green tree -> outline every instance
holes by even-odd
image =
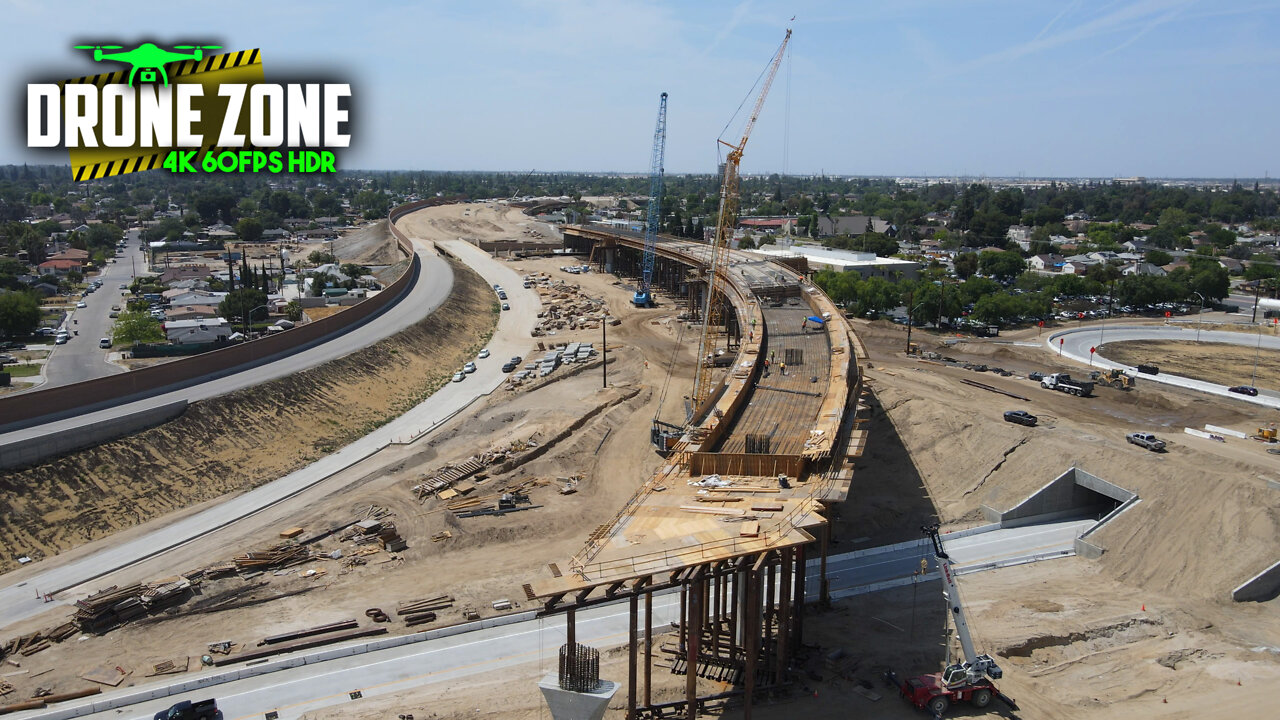
[[[127,310],[120,313],[112,326],[111,333],[113,343],[117,345],[133,345],[139,343],[163,342],[166,338],[164,331],[160,323],[147,312]]]
[[[26,292],[7,292],[0,295],[0,334],[8,337],[28,335],[36,328],[40,320],[40,303],[33,294]]]
[[[332,263],[336,263],[337,259],[335,255],[329,252],[317,250],[312,252],[308,255],[308,261],[313,265],[320,265]]]
[[[247,287],[230,292],[218,305],[218,315],[232,322],[242,321],[248,313],[252,313],[250,321],[266,319],[268,313],[266,308],[267,296],[261,290],[254,287]]]
[[[1002,282],[1009,282],[1024,271],[1026,266],[1025,262],[1019,253],[1014,251],[985,251],[979,254],[979,268],[983,274],[993,277]]]
[[[303,308],[298,300],[291,300],[286,306],[284,310],[286,318],[291,321],[296,323],[301,321],[303,316]]]
[[[957,254],[954,260],[955,274],[962,280],[970,277],[976,273],[978,269],[979,259],[977,253],[969,252]]]
[[[259,219],[251,217],[240,219],[236,226],[236,231],[241,241],[248,243],[255,243],[259,241],[263,234],[263,225]]]
[[[1145,255],[1145,261],[1151,264],[1159,266],[1164,266],[1173,262],[1173,257],[1169,253],[1162,250],[1154,249],[1148,251]]]

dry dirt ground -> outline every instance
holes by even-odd
[[[1209,423],[1250,430],[1266,420],[1254,406],[1141,384],[1132,393],[1100,388],[1096,398],[1079,399],[1043,390],[1037,384],[907,359],[901,355],[905,330],[889,323],[856,323],[871,353],[867,381],[873,393],[868,452],[859,462],[851,501],[835,509],[835,552],[918,537],[918,526],[937,517],[951,528],[981,522],[981,504],[1007,509],[1073,464],[1142,495],[1143,500],[1095,538],[1107,551],[1100,560],[1067,559],[982,573],[962,579],[977,641],[1007,670],[1001,687],[1022,703],[1026,718],[1225,717],[1268,712],[1280,672],[1280,622],[1272,603],[1233,604],[1225,598],[1230,589],[1274,560],[1280,503],[1260,477],[1276,477],[1276,459],[1251,442],[1216,443],[1180,434],[1180,427]],[[201,654],[201,641],[224,637],[250,643],[267,634],[362,615],[365,608],[448,592],[458,600],[439,622],[457,622],[456,606],[472,605],[488,616],[493,599],[522,600],[519,586],[579,549],[587,533],[613,513],[659,462],[647,445],[647,429],[662,396],[662,418],[675,422],[692,377],[693,332],[681,331],[671,299],[652,311],[629,308],[630,290],[607,275],[572,276],[588,294],[604,298],[623,324],[610,330],[609,388],[602,388],[598,365],[536,388],[495,393],[419,443],[383,453],[302,495],[207,538],[97,582],[102,585],[163,577],[277,541],[280,528],[327,526],[375,504],[389,509],[410,546],[396,561],[378,552],[364,565],[345,569],[340,561],[316,561],[281,576],[258,576],[264,595],[317,585],[324,588],[248,608],[133,625],[79,643],[56,646],[23,662],[74,689],[78,671],[110,661],[139,669],[161,657]],[[814,644],[802,681],[784,696],[757,706],[757,717],[920,717],[877,682],[885,666],[909,674],[938,670],[946,644],[937,582],[847,600],[809,617],[805,641]],[[533,478],[547,482],[530,492],[540,508],[499,518],[449,519],[434,499],[420,505],[409,489],[436,468],[513,440],[547,441],[577,423],[577,428],[540,457],[477,485],[480,494]],[[531,665],[462,685],[432,686],[307,715],[312,718],[467,717],[548,718],[534,683],[545,669]],[[941,344],[942,338],[917,335],[926,349],[1015,371],[1057,370],[1056,357],[1010,342],[1031,337]],[[464,218],[508,227],[519,219],[500,209],[451,205],[438,215],[416,214],[420,237],[501,236],[497,229],[463,224]],[[1123,443],[1124,432],[1149,429],[1172,441],[1170,452],[1158,456]],[[837,646],[852,655],[849,678],[838,678],[821,664],[821,655]],[[1028,429],[1001,422],[1000,412],[1019,406],[1040,415],[1042,426]],[[683,679],[655,669],[656,699],[676,699]],[[624,649],[602,651],[602,676],[625,678]],[[979,380],[1030,398],[1026,403],[958,383],[962,377]],[[517,272],[558,272],[555,260],[512,261]],[[583,475],[576,495],[560,496],[556,477]],[[33,620],[14,632],[60,623],[66,609]],[[859,680],[885,695],[874,703],[851,690]],[[599,340],[592,332],[544,337],[543,341]],[[203,590],[212,597],[244,583],[226,579]],[[959,717],[1001,716],[964,707]],[[715,712],[734,718],[742,712],[730,705]],[[622,717],[621,694],[607,716]],[[429,538],[445,529],[453,536],[436,543]],[[331,539],[321,547],[352,549]],[[325,574],[302,579],[306,569]]]
[[[449,380],[449,373],[439,369],[458,366],[490,336],[496,319],[485,282],[463,266],[455,264],[455,291],[443,307],[421,323],[393,337],[317,368],[191,406],[180,418],[153,429],[20,470],[0,473],[0,494],[6,511],[0,517],[0,570],[13,569],[17,556],[46,557],[202,501],[246,490],[300,468],[399,415]]]
[[[1280,354],[1273,351],[1264,352],[1259,349],[1223,343],[1206,343],[1200,344],[1172,341],[1137,341],[1133,342],[1104,344],[1099,350],[1100,355],[1116,362],[1133,365],[1155,361],[1162,372],[1225,385],[1254,384],[1259,387],[1275,389],[1280,378]]]

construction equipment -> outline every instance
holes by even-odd
[[[1091,378],[1099,384],[1104,386],[1122,390],[1129,390],[1135,388],[1135,379],[1123,371],[1118,369],[1111,369],[1104,371],[1095,371],[1091,374]]]
[[[1076,396],[1085,397],[1091,396],[1094,386],[1094,382],[1074,380],[1067,373],[1055,373],[1042,378],[1041,383],[1043,388],[1055,390]]]
[[[901,682],[893,671],[885,672],[885,679],[900,690],[900,694],[919,709],[925,710],[940,718],[954,701],[967,701],[979,708],[984,708],[996,697],[1015,711],[1019,709],[1013,699],[1001,693],[991,681],[1002,678],[1002,671],[989,654],[977,655],[962,606],[951,560],[943,548],[939,535],[939,524],[921,527],[933,544],[936,559],[944,584],[944,596],[960,642],[963,655],[960,662],[948,665],[942,672],[918,676]]]
[[[646,210],[647,219],[642,267],[641,283],[633,298],[633,304],[637,307],[649,307],[653,305],[651,286],[655,261],[656,239],[660,226],[664,171],[663,164],[665,151],[666,131],[667,93],[663,92],[660,97],[660,104],[654,134],[650,170],[650,188],[649,201]]]
[[[724,167],[717,227],[712,244],[703,314],[704,323],[696,357],[705,358],[713,354],[715,342],[712,329],[722,323],[722,306],[716,296],[723,294],[725,266],[727,258],[729,241],[736,225],[739,202],[739,167],[744,149],[761,111],[787,47],[792,31],[787,29],[784,39],[767,68],[761,90],[738,143],[734,146],[722,140],[717,141],[730,148]],[[695,421],[698,413],[710,396],[713,369],[704,367],[700,363],[695,371],[694,391],[692,396],[690,422]]]

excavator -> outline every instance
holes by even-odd
[[[995,697],[1015,711],[1019,709],[1014,700],[1000,692],[991,681],[1001,679],[1003,672],[990,655],[976,653],[962,606],[951,560],[941,544],[938,523],[920,528],[932,541],[937,563],[942,576],[949,615],[954,623],[961,645],[963,656],[959,662],[947,666],[942,672],[913,677],[903,681],[891,670],[884,674],[886,682],[898,688],[901,695],[918,709],[927,711],[937,718],[941,718],[955,701],[966,701],[978,708],[986,708]]]

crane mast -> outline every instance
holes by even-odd
[[[965,682],[978,682],[987,674],[993,679],[1001,679],[1002,671],[991,656],[986,654],[978,655],[974,646],[960,598],[951,559],[942,546],[939,534],[939,524],[921,527],[932,542],[937,561],[944,583],[944,595],[947,601],[948,613],[954,624],[960,641],[963,656],[960,662],[947,667],[943,674],[944,681],[949,685]]]
[[[660,228],[661,212],[661,202],[664,178],[664,160],[666,136],[667,93],[663,92],[660,98],[660,104],[654,133],[650,169],[650,191],[647,209],[647,219],[642,267],[641,285],[634,295],[633,302],[636,307],[649,307],[652,303],[651,285],[655,261],[656,238]]]
[[[767,70],[762,87],[746,124],[741,138],[736,145],[721,140],[717,142],[728,147],[720,196],[718,224],[711,248],[707,291],[704,300],[703,317],[704,323],[698,349],[690,422],[694,421],[699,410],[709,397],[711,388],[712,369],[706,359],[715,349],[716,341],[711,328],[722,323],[722,304],[715,300],[716,294],[723,294],[724,282],[722,276],[728,253],[728,244],[736,223],[739,206],[739,167],[743,152],[776,75],[792,33],[788,28],[784,39],[775,54]]]

